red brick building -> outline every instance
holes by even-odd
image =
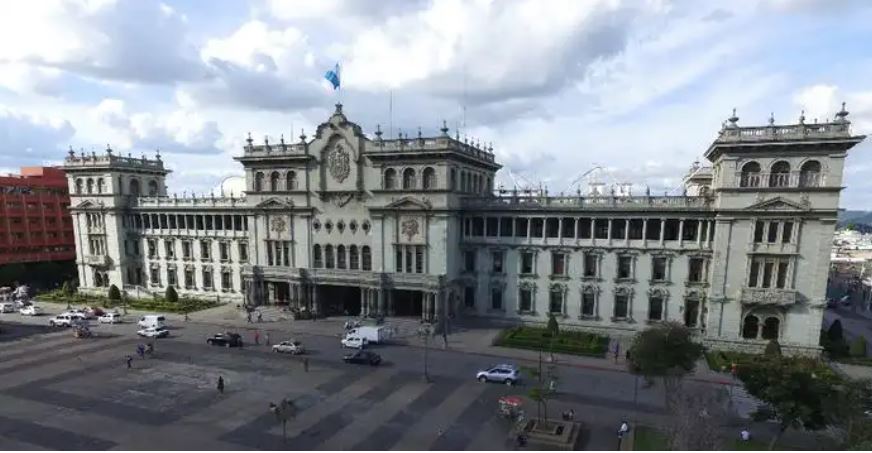
[[[12,263],[26,263],[72,261],[76,258],[72,222],[69,210],[70,200],[65,173],[60,169],[48,167],[23,167],[20,175],[0,176],[0,266]]]

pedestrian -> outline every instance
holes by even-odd
[[[259,332],[257,331],[255,331],[254,336],[254,341],[256,345],[259,345],[259,338],[260,340]]]
[[[222,376],[219,376],[217,383],[217,389],[219,393],[219,394],[223,394],[224,390],[224,385],[225,387],[224,381]]]
[[[263,318],[262,312],[258,311],[257,318],[257,322],[260,323],[262,322]]]
[[[137,345],[137,352],[140,358],[143,359],[144,359],[144,355],[145,349],[143,345],[142,344],[138,344],[140,345]]]
[[[448,342],[447,335],[445,331],[443,330],[442,338],[443,344],[443,349],[446,350],[447,350]]]
[[[616,341],[615,343],[614,354],[614,359],[615,363],[618,363],[618,360],[620,352],[620,343]]]
[[[308,358],[304,357],[303,360],[303,364],[304,372],[308,372],[309,370],[309,363]]]
[[[251,313],[250,311],[247,311],[247,322],[250,323],[252,322]]]
[[[126,358],[127,368],[130,369],[132,368],[132,364],[133,358],[131,355],[127,355]]]
[[[740,438],[743,442],[747,442],[749,441],[751,436],[750,432],[748,428],[744,428],[740,433]]]
[[[187,310],[184,314],[184,321],[187,322],[189,321],[189,316]]]
[[[265,335],[265,344],[266,346],[270,346],[270,336],[269,332],[266,332]]]

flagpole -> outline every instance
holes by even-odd
[[[389,138],[393,138],[392,123],[393,119],[392,108],[393,103],[392,100],[392,90],[390,90],[389,93]]]

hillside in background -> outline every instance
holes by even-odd
[[[847,210],[839,211],[837,228],[842,228],[852,223],[858,229],[867,232],[872,231],[872,211]]]

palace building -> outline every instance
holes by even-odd
[[[844,107],[830,123],[784,125],[740,127],[734,112],[704,154],[710,165],[694,165],[686,178],[683,196],[632,195],[626,188],[555,197],[543,192],[494,190],[494,177],[499,168],[491,148],[462,141],[443,126],[439,136],[389,139],[379,130],[369,137],[337,107],[311,138],[301,135],[299,141],[256,144],[250,139],[237,158],[245,169],[246,192],[236,195],[178,197],[168,194],[164,179],[170,171],[161,160],[118,156],[109,149],[102,155],[68,155],[64,167],[69,183],[81,288],[99,293],[114,283],[132,296],[162,293],[172,284],[180,294],[254,305],[283,303],[324,316],[339,314],[413,316],[436,322],[454,317],[487,317],[542,323],[553,313],[563,326],[627,335],[659,321],[676,320],[694,329],[708,345],[756,350],[775,337],[787,352],[817,354],[830,256],[846,152],[865,138],[851,135]]]

